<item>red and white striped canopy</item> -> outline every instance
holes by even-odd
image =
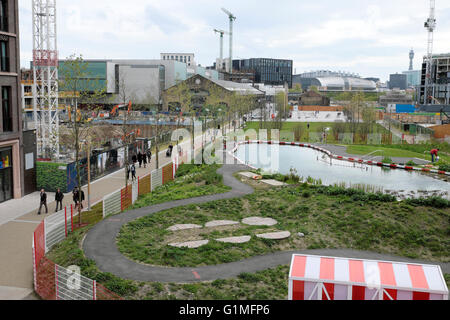
[[[382,261],[364,260],[343,258],[302,255],[294,255],[291,262],[290,279],[317,282],[326,282],[338,284],[349,284],[357,286],[389,288],[408,291],[419,291],[424,292],[448,294],[448,289],[440,267],[433,265],[424,265]]]

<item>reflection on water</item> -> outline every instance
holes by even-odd
[[[321,152],[312,149],[299,147],[259,144],[246,144],[240,146],[236,152],[236,156],[243,161],[255,167],[260,168],[264,171],[277,172],[283,174],[289,174],[291,168],[295,168],[300,176],[306,178],[309,176],[316,179],[321,179],[324,185],[330,185],[345,182],[348,184],[363,184],[381,187],[385,190],[391,190],[407,192],[410,191],[450,191],[450,183],[419,172],[411,172],[400,169],[392,169],[347,162],[330,158]]]

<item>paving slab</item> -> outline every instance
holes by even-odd
[[[33,290],[28,288],[8,287],[4,286],[0,286],[0,300],[22,300],[28,297],[32,294]]]
[[[226,220],[216,220],[206,223],[205,226],[207,228],[218,227],[222,226],[237,225],[239,224],[239,222]]]
[[[251,172],[242,172],[240,173],[239,174],[239,175],[249,178],[254,178],[252,177],[256,176],[256,174]]]
[[[198,248],[205,245],[209,243],[209,240],[199,240],[197,241],[192,241],[180,243],[173,243],[168,245],[170,246],[180,248],[188,248],[193,249]]]
[[[261,180],[262,182],[272,186],[278,187],[280,186],[284,186],[288,185],[286,183],[275,180],[270,179],[268,180]]]
[[[174,232],[184,230],[197,229],[201,229],[202,227],[202,226],[194,224],[177,224],[179,225],[175,225],[168,228],[167,230]]]
[[[276,232],[272,233],[258,234],[257,237],[260,238],[274,240],[281,240],[289,238],[291,235],[292,234],[288,231],[283,231],[285,232]]]
[[[272,226],[277,224],[278,222],[275,220],[271,218],[253,217],[249,217],[251,218],[246,218],[242,220],[242,223],[247,225],[256,226]]]
[[[249,242],[251,240],[251,236],[243,236],[239,237],[233,237],[218,239],[216,239],[216,241],[226,243],[240,244]]]

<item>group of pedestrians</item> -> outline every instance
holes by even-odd
[[[133,154],[132,159],[132,163],[126,167],[128,180],[130,180],[130,173],[131,175],[131,180],[133,181],[137,180],[136,173],[136,164],[139,163],[139,168],[142,168],[142,165],[145,169],[148,166],[146,165],[151,163],[152,154],[150,150],[146,152],[142,153],[141,150],[138,150],[138,154]]]
[[[75,204],[75,211],[79,206],[82,210],[83,208],[83,202],[85,199],[85,195],[83,190],[81,190],[81,202],[80,199],[80,190],[76,187],[75,187],[72,193],[73,193],[73,200]],[[38,212],[38,215],[41,215],[42,209],[44,207],[46,211],[46,214],[48,214],[47,195],[44,189],[41,189],[40,196],[40,204]],[[64,195],[58,187],[56,194],[55,192],[55,197],[56,205],[55,212],[58,212],[58,210],[62,210],[63,206],[62,202],[64,198]]]
[[[135,153],[132,158],[132,164],[126,167],[128,179],[130,179],[130,173],[132,177],[132,181],[137,180],[136,175],[136,163],[139,163],[139,169],[143,165],[145,169],[149,163],[150,165],[152,154],[150,150],[143,153],[139,150],[137,156]],[[83,190],[79,190],[79,188],[75,187],[72,193],[73,197],[73,201],[75,205],[74,208],[76,210],[80,208],[83,209],[83,202],[85,199],[85,195]],[[41,215],[42,208],[44,207],[48,215],[47,194],[43,188],[40,193],[40,204],[38,212],[38,215]],[[57,191],[55,194],[56,207],[55,212],[63,209],[63,203],[64,195],[59,188]]]

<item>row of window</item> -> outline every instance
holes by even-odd
[[[166,57],[164,54],[163,59],[164,60],[174,60],[186,63],[191,62],[191,56],[177,56],[179,55],[171,56],[167,55]]]

